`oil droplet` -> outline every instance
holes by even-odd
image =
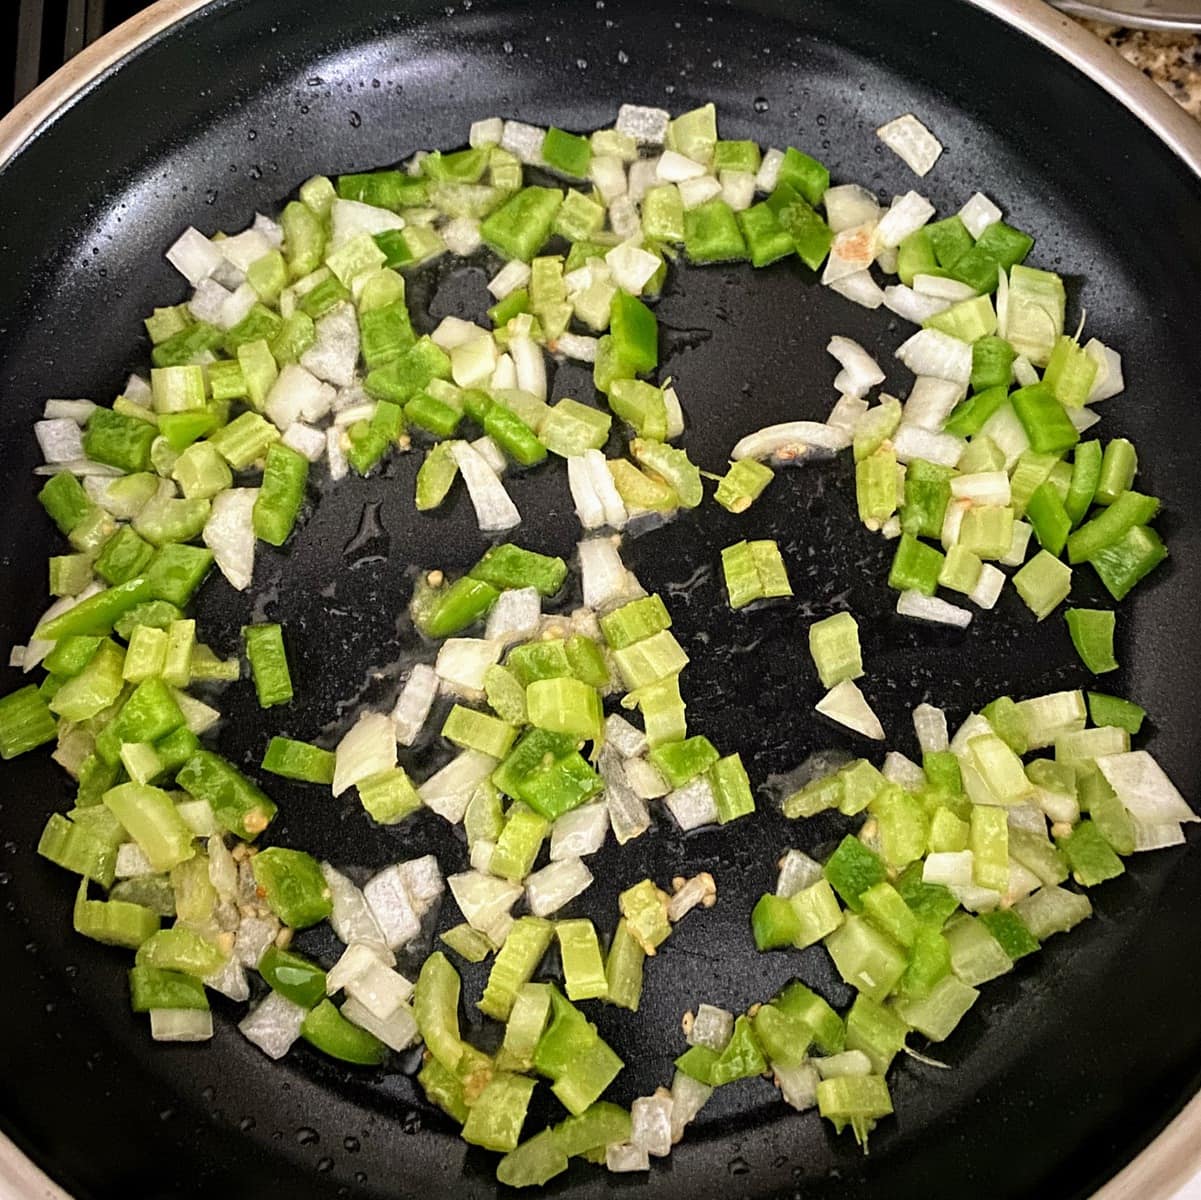
[[[258,135],[256,130],[252,129],[248,131],[248,140],[252,141],[256,140]]]
[[[263,174],[262,167],[256,163],[249,170],[250,178],[254,180],[260,180]]]
[[[355,1182],[361,1185],[366,1183],[368,1178],[367,1173],[360,1171],[354,1175]]]
[[[161,1110],[158,1115],[160,1120],[164,1122],[171,1120],[176,1114],[176,1110],[172,1107],[168,1107]]]
[[[512,42],[506,40],[506,41],[502,43],[502,49],[505,54],[512,54],[514,49]]]
[[[349,123],[352,128],[359,128],[362,124],[362,116],[356,111],[352,110],[349,115]]]
[[[420,1114],[415,1110],[410,1110],[402,1117],[401,1126],[402,1132],[408,1135],[413,1135],[419,1133],[422,1127],[422,1122]]]
[[[216,1094],[214,1086],[207,1086],[201,1090],[201,1096],[207,1103],[211,1103],[214,1099]]]
[[[328,1173],[334,1168],[334,1159],[327,1157],[323,1157],[316,1163],[316,1168],[319,1173]]]
[[[623,50],[618,50],[616,57],[618,63],[623,65],[629,63],[629,55]]]
[[[727,1165],[730,1174],[736,1176],[747,1175],[750,1171],[750,1166],[743,1157],[739,1156],[730,1161]]]
[[[379,516],[383,501],[373,501],[365,504],[357,531],[343,549],[343,554],[348,556],[362,549],[378,537],[387,537]]]
[[[576,63],[577,68],[581,70],[586,70],[588,67],[588,61],[583,58],[577,58]]]
[[[768,101],[765,97],[759,96],[754,99],[753,104],[754,112],[761,113],[767,112],[770,106]]]
[[[300,1127],[296,1133],[296,1140],[301,1145],[309,1145],[314,1144],[319,1141],[319,1135],[316,1130],[310,1127]]]
[[[361,1144],[358,1138],[352,1136],[348,1136],[344,1138],[343,1144],[346,1151],[350,1153],[357,1153],[361,1148]]]

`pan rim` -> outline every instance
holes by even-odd
[[[1040,0],[963,0],[1031,38],[1085,74],[1139,119],[1194,175],[1201,179],[1201,125],[1155,84],[1094,35]],[[159,0],[105,35],[45,80],[0,120],[0,172],[82,93],[139,47],[217,0]],[[1135,1158],[1094,1194],[1092,1200],[1171,1200],[1191,1178],[1201,1173],[1201,1095],[1197,1093]],[[68,1200],[72,1198],[0,1131],[0,1192],[10,1189],[15,1200]]]

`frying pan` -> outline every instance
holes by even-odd
[[[1181,116],[1041,6],[886,0],[669,4],[658,0],[558,4],[355,0],[183,0],[97,48],[58,107],[41,97],[10,123],[0,185],[2,370],[0,644],[23,641],[41,608],[49,529],[33,498],[31,425],[45,396],[111,396],[146,356],[140,316],[184,292],[160,253],[184,225],[238,229],[313,172],[358,170],[463,140],[469,120],[493,113],[585,131],[610,121],[622,100],[683,108],[716,100],[725,136],[803,146],[885,197],[917,183],[872,135],[885,118],[915,110],[948,149],[921,188],[946,212],[980,188],[1039,239],[1034,261],[1067,275],[1073,312],[1126,355],[1127,394],[1107,403],[1105,432],[1137,441],[1144,488],[1165,498],[1172,561],[1121,610],[1120,674],[1104,684],[1150,707],[1150,746],[1187,796],[1201,793],[1195,728],[1201,547],[1195,383],[1201,372],[1194,313],[1201,270],[1201,141]],[[1185,847],[1141,857],[1093,895],[1097,917],[990,986],[940,1055],[949,1071],[907,1060],[892,1073],[897,1114],[873,1134],[870,1158],[753,1080],[720,1091],[680,1146],[644,1180],[575,1167],[547,1189],[556,1196],[597,1197],[634,1186],[641,1196],[1086,1197],[1144,1148],[1196,1090],[1201,1072],[1200,850],[1195,835]],[[77,1198],[493,1196],[493,1157],[467,1148],[414,1091],[411,1060],[353,1073],[300,1046],[274,1065],[236,1033],[237,1006],[220,1005],[211,1046],[155,1046],[127,1006],[123,955],[70,934],[71,881],[32,852],[47,811],[68,806],[68,788],[43,755],[11,763],[2,776],[0,1123],[17,1144]],[[846,462],[789,472],[740,520],[711,505],[625,544],[626,562],[671,604],[691,664],[684,681],[692,727],[741,752],[756,784],[825,747],[857,748],[810,712],[819,692],[803,646],[808,622],[846,605],[862,618],[870,694],[896,746],[913,752],[907,711],[925,698],[961,717],[985,698],[1087,684],[1058,618],[1037,626],[1012,595],[960,635],[897,621],[884,580],[890,547],[858,528]],[[434,516],[417,517],[411,499],[416,455],[319,495],[289,550],[262,549],[251,595],[208,582],[198,607],[206,638],[228,653],[250,615],[282,620],[292,641],[298,703],[263,720],[245,683],[224,693],[220,749],[253,771],[269,732],[335,739],[361,705],[391,701],[413,640],[404,612],[415,567],[467,568],[485,548],[464,496]],[[589,1012],[628,1065],[613,1091],[623,1103],[669,1080],[683,1010],[705,1000],[740,1010],[796,974],[844,1001],[820,953],[756,955],[746,916],[787,844],[822,853],[843,831],[833,818],[789,825],[764,800],[755,819],[682,838],[666,818],[646,837],[594,860],[598,880],[580,907],[606,927],[619,890],[642,877],[712,870],[720,903],[687,919],[649,969],[641,1012]],[[660,306],[665,370],[676,378],[691,421],[684,444],[703,467],[720,467],[736,436],[774,421],[826,413],[833,368],[822,347],[835,331],[860,339],[887,366],[891,391],[909,383],[890,353],[904,333],[892,317],[845,304],[794,262],[755,274],[745,267],[678,270]],[[465,850],[432,813],[390,830],[315,790],[268,781],[282,808],[273,838],[363,870],[433,850],[452,872]],[[792,606],[731,615],[714,570],[718,548],[744,535],[779,539],[798,595]],[[579,533],[561,470],[548,469],[514,480],[523,545],[569,555]],[[480,312],[486,265],[437,271],[410,287],[419,323]],[[553,394],[590,395],[586,374],[560,369]],[[300,944],[328,961],[334,945],[308,933]],[[439,761],[428,746],[411,763],[419,773]],[[475,995],[482,972],[468,968],[464,991]],[[1153,1195],[1150,1181],[1121,1193]]]

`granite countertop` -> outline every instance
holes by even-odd
[[[1128,61],[1140,69],[1192,115],[1201,121],[1201,35],[1196,34],[1137,30],[1084,19],[1082,24],[1104,39]]]

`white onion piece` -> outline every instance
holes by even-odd
[[[366,943],[375,948],[386,947],[383,931],[367,903],[361,890],[350,880],[327,863],[323,862],[320,869],[330,890],[333,909],[330,919],[331,926],[336,936],[347,945]]]
[[[64,472],[69,473],[81,478],[96,477],[111,479],[119,478],[125,474],[121,469],[86,459],[76,459],[68,462],[53,464],[42,464],[33,469],[34,476],[49,476]]]
[[[359,327],[354,307],[348,303],[339,303],[315,322],[316,342],[300,357],[300,366],[318,379],[340,387],[348,387],[353,383],[360,349]],[[316,413],[307,419],[317,420],[325,413]],[[323,394],[320,403],[329,398],[332,407],[333,398]]]
[[[481,456],[498,476],[504,472],[508,464],[503,452],[497,444],[490,436],[485,434],[469,443]]]
[[[835,234],[866,224],[877,224],[882,214],[877,199],[871,192],[857,184],[846,184],[827,189],[822,199],[828,225]]]
[[[891,750],[886,756],[880,771],[886,779],[908,790],[918,790],[925,784],[925,777],[922,768],[902,753]]]
[[[718,176],[721,187],[721,195],[724,202],[735,212],[745,211],[753,204],[755,193],[755,174],[745,171],[722,169]]]
[[[920,747],[923,752],[939,752],[948,750],[948,729],[945,710],[924,702],[913,709],[912,716],[915,732]]]
[[[541,596],[535,587],[503,590],[488,614],[484,638],[504,645],[529,640],[537,631],[541,618]]]
[[[152,1040],[163,1042],[197,1042],[210,1040],[213,1035],[212,1015],[210,1010],[184,1009],[150,1009],[149,1014]]]
[[[891,207],[880,219],[877,228],[877,238],[882,247],[897,248],[904,239],[927,224],[936,211],[934,206],[926,198],[911,190],[903,196],[895,199]]]
[[[413,985],[402,975],[377,960],[346,983],[345,990],[347,995],[377,1020],[386,1021],[399,1009],[404,1006],[413,993]]]
[[[609,816],[604,800],[593,800],[560,816],[552,825],[549,854],[552,862],[587,856],[599,851],[604,844],[609,830]]]
[[[854,731],[874,740],[884,740],[885,734],[882,725],[861,691],[853,681],[845,680],[831,688],[815,707],[816,711]]]
[[[795,849],[790,849],[781,857],[775,895],[788,898],[817,883],[823,877],[823,869],[821,865],[802,851]]]
[[[193,227],[189,227],[166,252],[165,258],[194,287],[214,273],[224,262],[222,255],[210,240]]]
[[[835,335],[827,344],[826,350],[842,367],[846,377],[843,385],[840,389],[844,394],[861,398],[872,388],[885,381],[885,373],[862,345],[850,338]]]
[[[1018,355],[1013,362],[1012,369],[1013,378],[1021,387],[1032,386],[1039,382],[1039,376],[1037,370],[1025,355]]]
[[[876,236],[876,222],[856,226],[836,234],[832,241],[821,278],[822,284],[828,284],[869,269],[875,259],[878,247]]]
[[[294,421],[301,420],[311,423],[321,420],[333,409],[336,396],[335,389],[299,364],[289,363],[284,366],[268,393],[264,408],[266,415],[281,431],[285,431]]]
[[[385,1020],[381,1020],[353,996],[345,1002],[340,1011],[347,1020],[371,1033],[386,1045],[398,1052],[405,1050],[419,1039],[419,1031],[415,1016],[408,1005],[401,1005]]]
[[[897,602],[896,610],[899,615],[938,624],[944,624],[963,629],[971,622],[972,616],[971,612],[949,603],[937,597],[928,597],[914,590],[901,592]]]
[[[1097,766],[1124,806],[1135,820],[1148,824],[1195,822],[1201,820],[1192,810],[1158,763],[1147,751],[1139,750],[1100,757],[1096,761]]]
[[[453,896],[464,918],[473,928],[486,933],[493,927],[497,919],[507,914],[522,893],[522,885],[474,870],[450,876],[447,882]]]
[[[957,405],[963,400],[966,390],[962,384],[930,376],[917,376],[904,405],[903,422],[935,432],[941,431],[946,420]]]
[[[1085,403],[1092,404],[1109,398],[1122,392],[1124,388],[1121,355],[1093,337],[1084,347],[1085,352],[1098,363],[1098,370],[1091,391]]]
[[[1073,426],[1080,433],[1086,432],[1100,421],[1100,415],[1087,407],[1072,408],[1066,408],[1067,415]]]
[[[643,1146],[637,1146],[631,1143],[612,1143],[605,1148],[605,1160],[607,1170],[612,1173],[627,1173],[649,1171],[650,1165],[647,1149]]]
[[[922,459],[947,467],[955,467],[967,446],[965,440],[951,434],[934,432],[918,426],[904,422],[897,429],[892,439],[893,447],[899,462],[907,463],[915,459]]]
[[[336,249],[364,233],[371,236],[391,230],[404,229],[405,220],[391,211],[357,201],[334,198],[330,208],[330,250]]]
[[[488,668],[498,663],[504,648],[503,644],[486,638],[448,638],[439,649],[435,664],[435,671],[445,687],[456,695],[477,698],[483,691],[485,674]]]
[[[721,195],[722,188],[718,180],[710,175],[703,175],[698,178],[687,180],[677,185],[679,190],[685,211],[694,209]]]
[[[236,958],[230,957],[217,972],[204,977],[205,986],[234,1001],[241,1002],[249,999],[250,989],[246,968]]]
[[[862,270],[835,280],[827,285],[831,290],[862,307],[872,310],[878,309],[884,302],[884,293],[868,271]]]
[[[1001,220],[1003,212],[992,200],[982,193],[976,192],[959,210],[960,217],[974,239],[978,239],[987,228]]]
[[[473,148],[499,145],[503,134],[504,120],[499,117],[491,117],[472,122],[469,129],[469,146]]]
[[[418,793],[424,805],[454,825],[460,823],[475,790],[495,769],[498,760],[478,751],[466,749],[418,787]]]
[[[733,460],[748,458],[760,460],[771,458],[787,462],[801,461],[813,454],[828,456],[846,448],[851,444],[851,436],[843,430],[812,421],[794,421],[766,427],[744,437],[736,444],[731,453]]]
[[[980,576],[975,586],[968,595],[968,599],[979,607],[988,610],[995,606],[1007,579],[1006,575],[991,563],[982,563]]]
[[[933,167],[942,153],[943,147],[926,126],[909,112],[878,128],[876,132],[881,141],[891,149],[919,176],[925,176]]]
[[[47,399],[43,408],[43,416],[45,420],[70,419],[80,426],[84,426],[98,406],[91,400],[83,399]],[[77,457],[83,458],[82,449]],[[128,395],[127,388],[126,399],[134,399]],[[137,399],[133,403],[141,403]]]
[[[272,990],[261,1003],[239,1022],[238,1028],[243,1035],[272,1059],[279,1060],[300,1036],[300,1028],[309,1011]]]
[[[452,315],[444,317],[429,337],[432,342],[448,354],[454,349],[483,335],[488,335],[489,331],[467,320]]]
[[[1009,551],[999,561],[1001,565],[1010,566],[1020,566],[1025,560],[1029,542],[1033,534],[1033,527],[1024,521],[1014,521],[1013,539]]]
[[[1029,438],[1011,403],[1006,402],[987,419],[981,429],[980,434],[991,439],[1005,456],[1005,470],[1011,471],[1019,458],[1030,446]]]
[[[638,146],[662,146],[665,140],[670,119],[670,113],[660,108],[629,104],[624,104],[620,106],[614,127],[617,132],[633,137]]]
[[[625,163],[616,155],[598,155],[594,154],[590,161],[588,174],[602,203],[608,204],[627,192],[628,186]]]
[[[632,295],[639,296],[662,264],[659,257],[630,242],[623,242],[608,252],[605,257],[612,283]]]
[[[532,273],[530,265],[518,260],[512,260],[503,266],[486,286],[496,300],[502,300],[516,290],[525,286],[529,281]]]
[[[293,423],[281,438],[282,444],[302,455],[311,463],[320,460],[326,452],[327,440],[324,432],[300,421]]]
[[[954,852],[940,852],[928,854],[923,862],[922,879],[924,883],[935,883],[954,888],[972,885],[974,857],[970,850]]]
[[[686,784],[668,793],[664,798],[664,803],[682,830],[687,831],[717,822],[719,814],[715,794],[707,776],[702,774]]]
[[[617,540],[609,537],[595,537],[581,541],[578,545],[584,603],[586,607],[599,611],[645,594],[635,577],[622,563],[618,550]]]
[[[1134,830],[1135,852],[1141,852],[1161,849],[1183,844],[1187,841],[1182,827],[1178,822],[1146,823],[1132,819],[1132,823]]]
[[[552,347],[554,352],[574,361],[588,363],[595,363],[598,350],[599,340],[594,337],[566,332],[558,337]]]
[[[950,484],[952,497],[969,500],[975,506],[991,506],[1008,507],[1011,501],[1010,478],[1004,470],[964,473],[951,479]]]
[[[642,800],[656,799],[667,796],[671,789],[658,769],[646,759],[641,757],[633,757],[626,760],[624,766],[624,779],[629,788]]]
[[[419,917],[423,917],[431,910],[443,893],[445,889],[442,873],[436,857],[432,853],[402,862],[398,866],[402,879]]]
[[[483,244],[479,220],[466,216],[459,216],[447,222],[440,231],[447,248],[453,254],[463,257],[473,254]]]
[[[645,753],[647,746],[646,735],[622,716],[615,714],[606,717],[604,729],[604,742],[613,748],[624,758],[628,759]]]
[[[363,889],[363,897],[383,934],[385,944],[391,951],[403,946],[414,939],[420,931],[420,921],[404,883],[399,867],[394,865],[384,869],[368,880]]]
[[[48,464],[61,464],[85,458],[80,425],[71,417],[57,417],[34,422],[34,433],[44,460]]]
[[[219,711],[181,690],[172,688],[172,694],[184,718],[186,727],[198,736],[214,727],[222,719]]]
[[[628,522],[629,514],[621,497],[602,451],[590,448],[582,456],[586,462],[592,487],[604,510],[605,524],[616,530],[622,530]]]
[[[977,295],[976,291],[968,285],[959,281],[942,276],[937,276],[919,273],[914,276],[912,286],[914,291],[921,295],[948,301],[953,303],[973,298]]]
[[[666,149],[657,160],[656,177],[660,183],[678,183],[705,175],[706,171],[704,166],[673,150]]]
[[[827,424],[852,436],[864,414],[868,411],[869,405],[867,401],[851,395],[843,394],[837,401],[826,420]]]
[[[419,663],[413,667],[401,691],[391,715],[396,740],[400,745],[411,746],[423,728],[437,694],[438,680],[436,671],[429,664]]]
[[[213,553],[216,564],[230,584],[238,591],[245,590],[252,581],[255,556],[256,535],[253,524],[253,509],[259,494],[259,488],[231,488],[218,494],[211,502],[210,514],[202,532],[202,539]]]
[[[692,1078],[681,1071],[675,1070],[671,1089],[672,1103],[672,1140],[674,1145],[682,1139],[685,1129],[696,1117],[712,1095],[713,1088]]]
[[[335,767],[332,789],[335,798],[362,780],[395,767],[397,762],[395,730],[391,720],[382,713],[364,713],[340,741],[335,752]]]
[[[961,758],[966,753],[968,743],[974,737],[995,732],[990,722],[982,714],[972,713],[961,723],[952,739],[950,746],[951,751]]]
[[[335,482],[346,477],[349,469],[348,461],[342,439],[342,431],[340,427],[334,426],[325,431],[328,466],[331,481]]]
[[[883,305],[891,311],[914,324],[921,324],[927,319],[944,311],[951,306],[951,302],[921,295],[906,285],[891,285],[884,289]]]
[[[642,1147],[652,1156],[663,1157],[670,1154],[672,1143],[672,1114],[673,1102],[670,1095],[658,1095],[638,1098],[631,1104],[631,1144]]]
[[[970,382],[972,359],[971,345],[936,329],[923,329],[914,334],[897,349],[896,357],[916,375],[930,375],[965,385]]]
[[[489,332],[475,336],[457,345],[450,351],[452,378],[455,384],[462,388],[480,388],[489,386],[498,362],[498,349],[494,339]]]
[[[797,1065],[771,1064],[774,1081],[786,1103],[798,1111],[804,1111],[815,1106],[817,1101],[817,1087],[821,1077],[816,1067],[810,1062],[806,1061]]]
[[[606,746],[600,753],[597,765],[606,785],[604,799],[613,831],[618,843],[622,844],[646,832],[650,825],[650,815],[644,800],[633,791],[626,781],[625,764],[617,752]]]
[[[478,526],[482,532],[500,532],[514,527],[521,522],[520,513],[506,491],[498,475],[469,443],[455,440],[451,445],[452,454],[463,478],[476,513]]]
[[[567,457],[567,473],[569,488],[576,513],[582,527],[588,531],[603,527],[605,523],[605,514],[604,507],[593,486],[587,460],[582,455]]]
[[[260,229],[253,225],[238,234],[224,238],[213,243],[224,259],[244,274],[252,264],[263,257],[274,249],[271,239]]]
[[[525,881],[525,890],[527,905],[534,916],[546,918],[557,912],[589,887],[593,881],[593,875],[579,857],[569,857],[554,861],[528,876]]]

